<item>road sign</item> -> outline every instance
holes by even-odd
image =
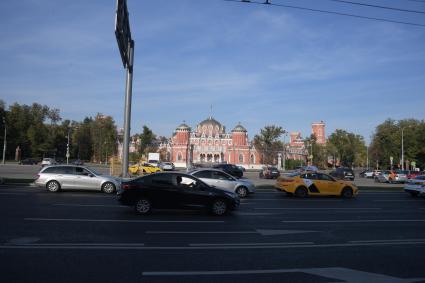
[[[123,64],[125,68],[132,67],[130,63],[129,46],[132,41],[128,13],[127,5],[126,0],[117,0],[116,10],[115,25],[115,33],[120,53]]]

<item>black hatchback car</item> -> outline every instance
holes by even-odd
[[[235,165],[231,164],[217,164],[213,166],[213,168],[222,170],[223,171],[235,177],[240,178],[243,176],[243,171]]]
[[[119,202],[125,205],[134,206],[136,213],[141,214],[147,214],[151,212],[152,208],[206,208],[211,211],[214,215],[224,215],[229,211],[237,208],[240,203],[240,199],[235,193],[226,191],[210,186],[193,176],[180,173],[162,172],[141,177],[123,182],[117,193]]]
[[[350,168],[344,167],[341,167],[337,168],[329,174],[332,176],[339,179],[346,180],[354,181],[354,177],[355,178],[353,170]]]

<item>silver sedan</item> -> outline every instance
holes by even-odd
[[[51,192],[56,192],[62,189],[76,189],[95,190],[102,191],[109,194],[114,192],[119,188],[121,183],[118,178],[110,176],[105,176],[98,173],[94,170],[85,166],[67,165],[56,165],[54,166],[48,166],[41,169],[37,176],[37,178],[34,183],[39,187],[45,187]]]
[[[209,185],[232,192],[237,193],[240,198],[244,198],[249,194],[255,192],[255,187],[253,183],[249,180],[245,179],[238,179],[220,170],[216,169],[196,169],[188,173],[200,179]]]

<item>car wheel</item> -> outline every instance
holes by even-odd
[[[110,182],[107,182],[102,185],[102,191],[105,193],[110,194],[114,192],[115,192],[116,188],[114,184]]]
[[[145,215],[151,212],[152,208],[152,204],[150,200],[146,198],[140,198],[136,201],[135,208],[136,214]]]
[[[46,184],[46,188],[47,188],[49,192],[58,192],[60,189],[60,184],[56,181],[50,181]]]
[[[419,192],[415,191],[409,191],[409,194],[413,197],[417,197],[419,194]]]
[[[347,187],[343,189],[341,193],[341,196],[344,198],[352,198],[354,194],[353,195],[353,190],[351,188]]]
[[[242,187],[238,187],[236,191],[236,192],[240,198],[244,198],[248,195],[248,191],[246,187],[240,186]]]
[[[298,187],[295,191],[295,196],[300,198],[304,198],[308,196],[308,193],[307,188],[303,187]]]
[[[227,206],[227,202],[222,199],[218,199],[214,201],[211,206],[211,211],[214,215],[219,216],[226,214],[228,209]]]

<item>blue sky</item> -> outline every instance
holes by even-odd
[[[425,27],[419,27],[358,19],[271,6],[237,3],[220,0],[128,0],[132,33],[136,45],[133,88],[132,133],[139,132],[145,123],[157,134],[170,136],[178,124],[184,120],[193,127],[208,116],[212,104],[214,117],[225,125],[229,131],[240,121],[248,130],[251,139],[264,125],[277,124],[289,131],[301,131],[304,136],[311,133],[310,123],[325,120],[327,135],[339,128],[360,134],[369,140],[376,126],[388,118],[399,119],[408,118],[425,119]],[[77,120],[100,113],[113,116],[120,128],[123,123],[125,72],[119,54],[114,32],[115,0],[71,1],[47,0],[23,0],[19,1],[0,1],[0,98],[7,103],[29,104],[36,102],[60,109],[63,118]],[[287,4],[425,24],[425,15],[358,7],[326,0],[274,0],[273,3]],[[425,11],[425,3],[406,0],[358,0],[359,2]]]

